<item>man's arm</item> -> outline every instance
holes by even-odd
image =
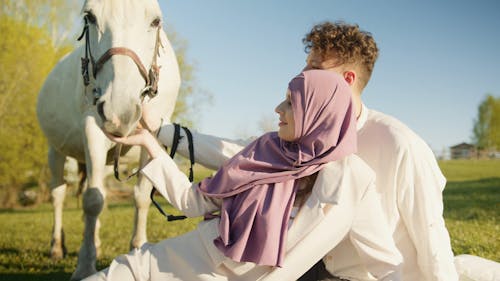
[[[244,148],[252,140],[232,140],[204,134],[196,132],[192,132],[194,150],[195,162],[200,164],[208,168],[215,170],[219,168],[229,159]],[[171,147],[174,133],[174,125],[169,123],[164,123],[160,128],[158,136],[158,140],[167,147]],[[189,157],[188,141],[184,131],[185,130],[180,129],[180,139],[177,150],[178,153],[185,157]]]
[[[369,188],[360,203],[357,210],[351,230],[349,234],[349,239],[356,249],[363,264],[367,271],[378,280],[402,280],[400,274],[402,258],[395,244],[388,224],[382,210],[380,195],[376,192],[374,184],[371,189]]]
[[[381,206],[380,194],[376,192],[375,184],[372,182],[362,196],[357,206],[354,210],[352,225],[347,238],[326,255],[323,260],[328,271],[335,276],[348,279],[357,280],[404,280],[401,276],[401,270],[402,258],[393,240],[392,235]]]
[[[390,232],[385,224],[379,220],[383,217],[378,195],[375,191],[374,180],[375,176],[372,170],[357,157],[351,156],[344,166],[340,167],[331,163],[319,173],[311,195],[307,202],[300,210],[289,231],[306,226],[307,222],[311,222],[312,216],[306,216],[304,211],[313,209],[323,205],[322,210],[324,215],[319,223],[304,236],[300,237],[295,236],[300,242],[292,246],[288,251],[282,267],[273,269],[263,280],[296,280],[320,259],[333,253],[338,245],[346,241],[347,235],[354,236],[358,242],[357,247],[363,247],[365,254],[362,258],[369,257],[364,260],[362,271],[366,272],[365,266],[370,269],[379,278],[376,280],[401,280],[400,271],[401,257],[395,246]],[[340,253],[333,258],[337,258],[341,260],[346,257]],[[290,232],[287,243],[293,242]],[[320,203],[328,201],[333,198],[332,204]],[[318,205],[310,204],[319,201]],[[351,252],[355,251],[351,245]],[[338,276],[342,277],[354,277],[352,276]],[[326,268],[330,271],[326,262]]]
[[[403,220],[410,236],[416,248],[420,270],[426,276],[425,280],[459,280],[454,264],[449,234],[446,228],[443,216],[443,203],[442,194],[446,181],[439,168],[432,152],[425,144],[416,142],[410,150],[406,151],[401,161],[398,176],[398,206]]]

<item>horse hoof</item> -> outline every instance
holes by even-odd
[[[56,240],[54,237],[51,241],[51,249],[50,254],[52,259],[57,260],[59,260],[65,258],[67,253],[67,249],[65,245],[65,235],[63,229],[61,229],[61,238]]]
[[[147,240],[144,240],[134,239],[130,242],[129,246],[129,250],[138,249],[140,249],[146,242],[147,244]]]
[[[64,249],[60,248],[58,249],[51,249],[50,255],[53,260],[60,260],[64,258],[65,257],[65,253]]]

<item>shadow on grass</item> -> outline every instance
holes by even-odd
[[[52,273],[43,273],[38,274],[34,273],[33,274],[25,273],[0,274],[0,280],[5,281],[29,281],[33,280],[40,281],[51,281],[66,280],[70,280],[71,276],[71,273],[59,272],[56,272]]]
[[[0,275],[0,280],[4,281],[11,280],[19,281],[40,280],[49,280],[53,281],[58,280],[69,280],[72,273],[68,272],[68,268],[74,268],[74,263],[76,263],[77,256],[77,252],[71,252],[62,260],[52,260],[48,252],[42,252],[34,250],[22,250],[14,248],[1,248],[0,251],[3,259],[0,262]]]
[[[445,217],[455,219],[465,220],[484,219],[488,220],[490,219],[495,220],[500,219],[500,177],[495,177],[477,180],[454,182],[448,182],[443,194],[445,209]]]

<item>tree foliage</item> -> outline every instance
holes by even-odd
[[[64,48],[72,38],[75,32],[74,28],[67,28],[73,26],[77,15],[80,13],[81,5],[81,0],[39,0],[35,1],[31,0],[7,0],[2,3],[0,10],[1,16],[7,16],[15,20],[21,21],[27,26],[38,27],[45,31],[55,48]]]
[[[496,150],[500,149],[500,97],[495,97],[489,94],[485,98],[480,104],[478,108],[478,113],[477,117],[474,121],[473,136],[473,140],[477,147],[482,150]]]
[[[0,64],[2,68],[0,75],[0,117],[1,123],[0,140],[0,189],[14,189],[27,182],[37,180],[46,162],[46,144],[44,136],[39,128],[36,116],[36,102],[38,92],[45,78],[62,53],[66,52],[68,48],[54,48],[52,41],[45,29],[34,26],[29,26],[24,22],[1,15],[0,20],[0,30],[2,37],[0,44]],[[12,201],[15,193],[3,197],[4,201]]]

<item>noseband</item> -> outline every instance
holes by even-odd
[[[114,47],[109,49],[96,61],[95,61],[90,48],[89,31],[89,25],[87,17],[84,16],[85,24],[82,33],[77,40],[80,41],[85,35],[85,57],[81,58],[81,72],[83,77],[84,85],[87,86],[90,84],[89,69],[89,63],[91,64],[94,80],[100,71],[105,63],[114,55],[122,55],[130,57],[136,65],[141,75],[145,81],[145,86],[140,93],[141,101],[147,95],[151,98],[157,96],[159,75],[160,69],[157,63],[157,58],[159,55],[159,48],[163,46],[160,39],[160,33],[161,25],[157,29],[157,33],[153,57],[150,69],[147,71],[137,54],[131,49],[124,47]],[[94,104],[101,95],[101,91],[98,87],[93,90],[94,94]]]

